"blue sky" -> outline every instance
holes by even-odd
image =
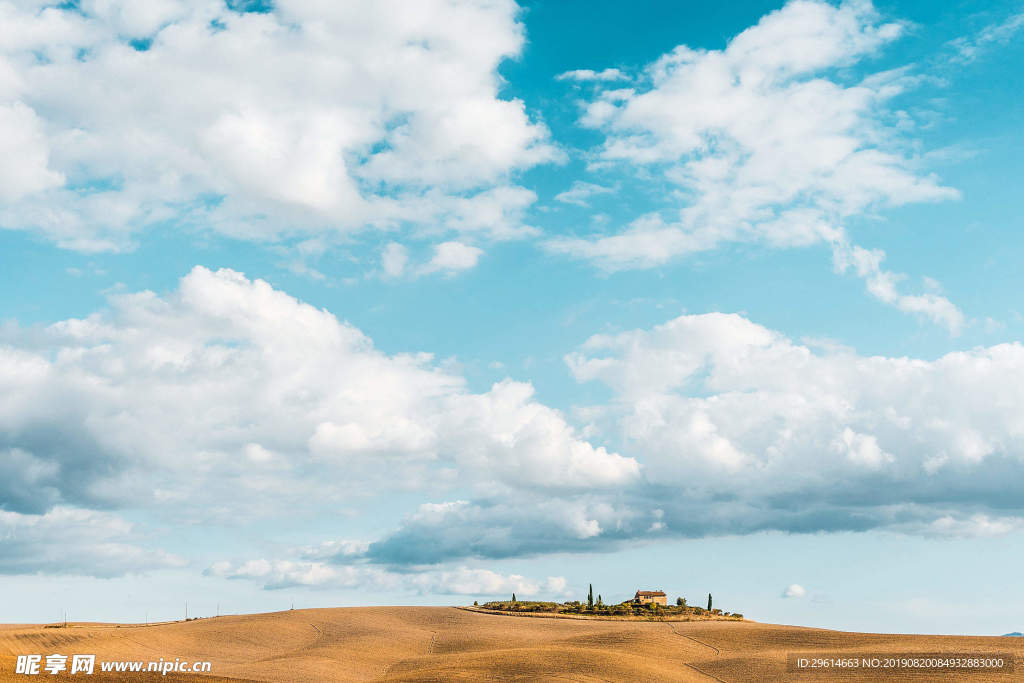
[[[187,598],[196,614],[342,604],[448,604],[504,596],[577,599],[591,581],[608,601],[654,586],[768,621],[861,630],[996,634],[1020,629],[1021,561],[1024,369],[1020,176],[1024,11],[1020,3],[661,3],[447,2],[407,4],[280,2],[256,12],[208,1],[49,4],[27,0],[11,5],[0,44],[0,211],[0,565],[6,621],[46,621],[68,608],[76,618],[132,620],[174,618]]]

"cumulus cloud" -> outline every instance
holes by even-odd
[[[244,518],[405,491],[428,500],[376,538],[311,545],[261,568],[267,585],[365,580],[368,569],[401,573],[426,564],[448,572],[453,561],[595,551],[655,538],[780,530],[796,532],[883,529],[930,536],[999,535],[1020,528],[1024,429],[1016,407],[1024,403],[1024,346],[1012,343],[949,353],[934,360],[860,355],[851,349],[802,343],[734,314],[685,315],[650,329],[593,336],[565,358],[577,381],[603,383],[611,396],[601,404],[578,407],[579,433],[562,414],[536,401],[530,384],[505,379],[483,392],[470,392],[463,378],[437,366],[428,354],[384,354],[356,328],[241,273],[195,268],[167,295],[144,292],[112,296],[109,310],[39,328],[4,327],[0,356],[0,505],[19,538],[31,528],[117,525],[95,510],[132,506],[172,519]],[[134,543],[127,528],[103,539],[134,568],[164,561]],[[8,571],[31,570],[33,547],[8,543]]]
[[[384,538],[369,545],[365,558],[381,564],[396,565],[444,562],[453,558],[472,557],[494,559],[539,555],[564,551],[583,551],[613,544],[643,533],[656,518],[655,513],[632,509],[629,505],[609,501],[606,497],[565,495],[557,499],[527,495],[516,501],[488,500],[468,501],[462,500],[436,504],[425,504],[403,521],[399,529]]]
[[[8,104],[0,104],[0,201],[14,201],[30,194],[63,184],[65,176],[49,167],[49,144],[42,130],[41,122],[35,112],[19,101]]]
[[[236,11],[224,3],[171,0],[158,3],[101,2],[43,7],[33,1],[2,6],[3,39],[0,46],[0,170],[1,226],[39,231],[62,246],[84,250],[121,249],[130,244],[132,233],[169,218],[244,239],[276,239],[290,232],[328,234],[376,225],[423,225],[502,238],[525,233],[518,224],[526,192],[510,183],[509,173],[560,158],[544,126],[528,116],[521,100],[499,98],[498,64],[521,51],[524,31],[513,0],[409,3],[368,1],[324,4],[307,0],[279,0],[265,12]]]
[[[149,549],[141,543],[140,535],[131,524],[110,513],[63,506],[58,506],[41,515],[24,514],[0,509],[0,574],[16,574],[37,573],[113,577],[155,569],[181,566],[185,563],[181,558],[162,551]]]
[[[1014,407],[1024,401],[1024,347],[1015,343],[946,354],[934,360],[860,355],[843,347],[799,343],[738,315],[685,315],[651,329],[594,336],[565,359],[579,382],[600,381],[611,391],[610,401],[577,410],[592,438],[614,443],[644,465],[640,476],[609,490],[563,489],[554,497],[523,491],[514,499],[495,494],[423,504],[389,533],[349,553],[317,556],[325,565],[391,567],[441,565],[466,558],[497,559],[565,552],[595,552],[655,538],[754,533],[769,530],[798,532],[886,530],[924,536],[994,536],[1021,529],[1024,431]]]
[[[419,274],[427,274],[442,272],[450,275],[462,271],[474,268],[483,252],[480,248],[455,241],[439,243],[434,248],[434,253],[430,260],[420,268]]]
[[[848,349],[813,349],[735,314],[684,315],[652,329],[595,336],[565,359],[578,381],[601,381],[615,393],[611,402],[581,411],[592,419],[595,438],[618,438],[623,451],[639,457],[648,483],[671,487],[679,494],[664,502],[666,528],[680,530],[719,528],[722,532],[768,528],[795,530],[890,527],[928,534],[943,528],[984,532],[1012,529],[1021,512],[1017,487],[1024,461],[1024,430],[1015,408],[1023,399],[1024,346],[1014,343],[947,354],[934,360],[859,355]]]
[[[782,594],[782,597],[787,598],[802,598],[806,596],[806,589],[802,586],[798,584],[791,584],[786,587]]]
[[[360,331],[257,280],[226,270],[214,272],[198,266],[167,296],[146,292],[113,296],[110,310],[38,329],[7,328],[0,351],[0,447],[6,483],[0,485],[0,507],[36,515],[62,503],[90,507],[146,503],[183,510],[182,514],[253,513],[279,505],[309,505],[314,490],[322,502],[369,494],[366,489],[487,484],[492,488],[588,489],[615,486],[639,478],[639,463],[583,440],[560,413],[534,400],[532,385],[504,379],[482,393],[470,393],[463,378],[438,368],[429,354],[384,354]],[[187,501],[212,503],[193,510]]]
[[[733,38],[723,50],[698,50],[681,45],[646,67],[647,85],[603,92],[588,103],[581,122],[607,135],[598,155],[600,164],[629,164],[661,177],[684,205],[675,215],[649,214],[638,218],[617,233],[586,237],[562,237],[547,241],[547,249],[585,260],[609,271],[660,266],[674,259],[732,242],[753,242],[775,247],[796,247],[823,243],[850,250],[843,220],[875,207],[957,198],[959,192],[918,171],[918,162],[905,152],[906,140],[893,123],[895,116],[886,103],[918,82],[905,69],[878,73],[851,81],[836,68],[853,66],[905,32],[902,23],[883,23],[869,1],[850,1],[840,5],[794,0]],[[879,272],[867,272],[869,291],[883,301],[939,320],[955,330],[962,316],[949,301],[937,295],[907,296],[879,287]]]

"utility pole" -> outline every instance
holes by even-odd
[[[185,604],[185,621],[189,620],[188,619],[188,602],[186,599]]]

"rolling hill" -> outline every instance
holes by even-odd
[[[732,681],[831,680],[879,680],[877,673],[838,674],[834,672],[798,673],[787,670],[787,653],[815,653],[835,658],[890,653],[1011,653],[1019,673],[971,673],[969,681],[1018,680],[1024,664],[1024,641],[1019,638],[862,634],[750,622],[639,622],[530,618],[478,613],[450,607],[368,607],[316,609],[221,617],[154,625],[72,624],[67,629],[24,624],[0,626],[0,680],[136,680],[383,681],[507,679]],[[19,676],[14,673],[16,654],[97,654],[97,673],[90,677],[65,675]],[[99,662],[106,660],[155,660],[212,661],[211,675],[195,676],[180,674],[100,674]],[[890,677],[885,680],[963,680],[952,674],[944,676],[935,673]]]

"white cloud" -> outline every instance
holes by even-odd
[[[615,81],[628,79],[627,75],[617,68],[607,68],[601,71],[596,71],[589,69],[579,69],[564,72],[556,76],[556,80],[567,80],[579,82],[594,81]]]
[[[465,380],[436,366],[428,354],[384,354],[360,331],[259,281],[250,281],[237,272],[196,268],[167,297],[148,292],[113,296],[110,311],[57,323],[43,330],[7,328],[0,354],[0,449],[11,454],[15,477],[0,489],[0,505],[35,515],[59,503],[85,506],[152,505],[174,515],[258,514],[284,506],[306,506],[373,495],[396,487],[436,491],[443,486],[485,486],[490,490],[579,488],[583,490],[621,485],[639,478],[638,462],[585,442],[558,412],[534,400],[532,385],[505,379],[481,394],[468,391]]]
[[[391,532],[347,554],[315,558],[340,567],[362,562],[375,566],[442,564],[461,558],[504,558],[609,549],[655,537],[751,533],[767,530],[803,532],[879,529],[924,536],[998,536],[1021,528],[1024,455],[1024,426],[1015,408],[1024,400],[1024,346],[1014,343],[951,353],[933,360],[858,355],[854,350],[833,344],[802,345],[738,315],[716,314],[682,316],[652,329],[594,336],[565,359],[577,381],[600,381],[612,391],[608,402],[578,409],[588,435],[614,443],[644,465],[640,477],[619,480],[616,488],[562,488],[555,497],[523,488],[513,499],[482,487],[472,497],[423,504]],[[415,448],[421,437],[398,424],[386,430],[395,450]],[[548,441],[521,444],[528,453]]]
[[[435,0],[415,4],[379,1],[324,3],[307,0],[279,0],[268,13],[234,12],[222,3],[163,0],[149,3],[91,2],[77,8],[39,7],[37,3],[3,4],[0,48],[0,149],[19,161],[16,170],[0,161],[3,198],[11,202],[0,211],[0,226],[38,231],[65,247],[86,250],[125,249],[136,231],[169,218],[245,239],[276,239],[287,233],[335,234],[377,225],[412,224],[436,230],[475,231],[502,238],[529,231],[516,224],[527,192],[509,184],[509,173],[560,157],[543,125],[529,118],[520,100],[499,98],[498,64],[520,53],[524,32],[513,0]],[[468,218],[482,211],[490,216],[486,223]]]
[[[798,584],[790,584],[783,592],[781,597],[788,598],[802,598],[806,596],[806,591],[804,587]]]
[[[733,38],[723,50],[697,50],[681,45],[647,67],[648,86],[602,93],[589,103],[581,121],[607,135],[599,154],[601,164],[627,163],[664,178],[683,207],[674,215],[651,214],[639,217],[618,233],[586,237],[561,237],[546,242],[548,250],[583,259],[609,271],[660,266],[677,258],[733,242],[753,242],[775,247],[795,247],[823,243],[850,249],[843,220],[875,207],[957,198],[959,192],[918,171],[916,161],[906,153],[907,142],[892,122],[887,102],[917,82],[903,70],[888,71],[847,83],[837,67],[851,67],[903,33],[902,24],[882,22],[869,2],[846,2],[837,7],[821,2],[794,0]],[[877,293],[878,272],[868,286],[882,301],[926,315],[956,329],[962,316],[949,301],[936,295],[913,296]]]
[[[431,496],[392,531],[365,541],[338,541],[296,550],[288,565],[252,565],[244,574],[265,570],[267,584],[363,581],[366,568],[448,563],[459,558],[503,558],[600,549],[662,536],[883,528],[923,535],[993,535],[1019,528],[1024,431],[1016,406],[1024,404],[1024,346],[1013,343],[947,354],[934,360],[860,355],[837,345],[812,348],[734,314],[684,315],[652,329],[594,336],[566,359],[577,381],[601,381],[612,392],[609,401],[578,411],[588,423],[580,434],[557,412],[535,400],[531,385],[506,379],[477,394],[425,354],[383,354],[358,330],[269,286],[231,271],[194,269],[171,294],[138,293],[113,296],[110,311],[41,328],[4,327],[0,358],[0,482],[0,502],[23,526],[61,509],[133,506],[170,520],[242,519],[387,495],[398,489]],[[31,558],[10,545],[10,567],[30,570]],[[597,438],[616,444],[622,456],[598,445]],[[137,567],[153,559],[143,551]]]
[[[474,268],[483,254],[483,249],[457,241],[446,241],[433,245],[431,256],[418,264],[410,263],[411,259],[409,249],[403,245],[395,242],[388,243],[381,252],[381,270],[377,273],[389,278],[409,277],[414,278],[435,274],[441,274],[445,276],[454,276],[460,272]]]
[[[255,463],[265,463],[274,459],[274,454],[259,444],[254,443],[250,443],[243,446],[243,451],[248,459]]]
[[[998,537],[1005,536],[1024,527],[1024,517],[1019,516],[998,518],[983,514],[976,514],[967,516],[946,515],[915,531],[927,536],[950,537]]]
[[[9,104],[0,104],[0,201],[15,201],[26,195],[64,184],[64,175],[51,169],[49,162],[49,146],[38,117],[33,110],[20,102]]]
[[[457,272],[474,268],[483,252],[478,248],[455,241],[450,241],[435,245],[433,257],[419,270],[420,274],[428,274],[438,272],[453,274]]]
[[[858,276],[864,279],[869,293],[876,298],[909,313],[921,314],[935,322],[944,325],[954,335],[959,334],[965,323],[965,318],[961,310],[945,297],[933,291],[918,295],[909,295],[898,292],[897,283],[906,276],[881,269],[881,263],[886,255],[880,250],[869,250],[847,243],[844,239],[833,244],[833,261],[837,271],[842,272],[853,269]],[[931,289],[939,289],[938,283],[931,278],[926,278],[925,285]]]
[[[969,63],[978,59],[983,53],[994,45],[1005,45],[1013,38],[1016,33],[1024,28],[1024,12],[1019,12],[1010,15],[1001,22],[990,24],[972,36],[966,36],[955,39],[950,44],[956,51],[955,60],[961,63]]]
[[[571,188],[558,194],[553,198],[557,201],[582,206],[588,206],[588,200],[595,195],[610,193],[614,191],[612,188],[582,181],[574,181]]]
[[[850,461],[871,469],[878,469],[894,460],[893,456],[880,448],[876,436],[860,434],[847,427],[836,438],[832,443],[833,450],[847,457]]]
[[[326,541],[314,546],[309,546],[297,549],[297,553],[302,559],[318,561],[359,556],[366,553],[369,543],[362,541],[344,539],[338,540]]]
[[[588,433],[616,438],[622,450],[642,460],[646,480],[659,485],[685,487],[691,502],[665,507],[668,527],[694,522],[694,508],[722,499],[713,521],[735,514],[734,527],[790,528],[815,523],[824,528],[898,527],[927,533],[922,526],[943,518],[981,520],[950,527],[978,531],[998,529],[1020,516],[1018,477],[1024,464],[1024,424],[1015,408],[1024,398],[1024,348],[1017,342],[947,354],[934,360],[860,355],[843,348],[815,350],[735,314],[685,315],[649,330],[595,336],[565,359],[578,381],[601,381],[615,393],[611,402],[581,411],[595,422]]]
[[[110,577],[168,567],[179,567],[185,563],[182,559],[162,551],[149,549],[140,544],[140,537],[131,524],[110,513],[58,505],[44,514],[21,514],[0,509],[0,574],[18,574],[42,572],[49,574],[82,575]]]
[[[567,583],[564,577],[549,577],[544,580],[531,579],[517,574],[505,575],[486,569],[461,566],[438,570],[425,570],[414,573],[389,571],[373,566],[341,566],[318,562],[258,559],[235,564],[227,561],[214,562],[206,571],[207,576],[232,579],[247,579],[261,581],[266,589],[278,589],[296,586],[323,588],[364,588],[370,590],[403,590],[411,593],[498,597],[506,597],[514,592],[519,596],[537,596],[542,593],[552,597],[564,594]]]
[[[399,277],[403,275],[408,261],[408,250],[401,244],[394,242],[389,242],[382,251],[381,260],[381,266],[384,274],[390,277]]]

